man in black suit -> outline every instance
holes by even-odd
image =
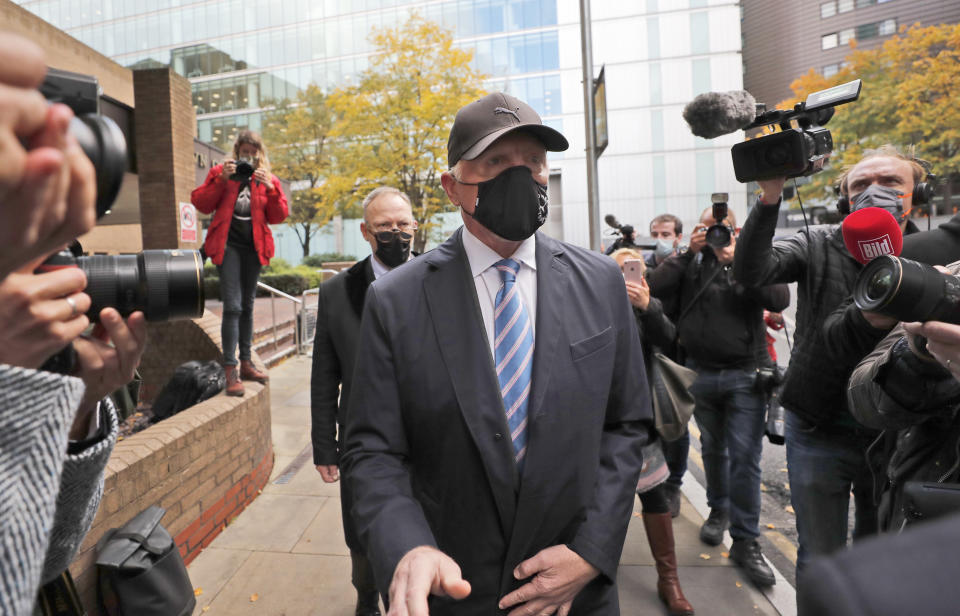
[[[380,187],[368,194],[363,203],[364,220],[361,224],[361,232],[374,253],[322,284],[319,288],[317,326],[314,345],[311,387],[312,439],[315,466],[326,483],[338,482],[340,451],[337,438],[337,425],[343,425],[345,408],[350,392],[364,300],[370,283],[409,259],[411,239],[417,227],[408,196],[393,187]],[[372,571],[349,515],[352,504],[349,482],[343,481],[340,485],[345,539],[351,552],[353,583],[358,593],[357,616],[379,616],[378,595]]]
[[[372,285],[367,294],[347,423],[343,464],[354,491],[353,517],[382,591],[390,593],[391,613],[399,616],[525,614],[619,614],[616,574],[652,417],[639,338],[619,271],[613,260],[534,232],[546,220],[548,167],[545,152],[566,150],[568,142],[560,133],[543,125],[533,108],[511,96],[495,92],[459,110],[448,141],[448,166],[441,182],[451,202],[461,208],[464,226],[441,246]]]

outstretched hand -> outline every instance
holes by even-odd
[[[390,609],[387,616],[429,616],[428,595],[446,596],[456,599],[463,599],[471,593],[471,585],[463,579],[460,568],[452,558],[435,548],[428,546],[421,546],[411,550],[405,554],[396,567],[389,591]]]

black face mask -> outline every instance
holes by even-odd
[[[372,233],[377,241],[377,248],[375,252],[376,257],[385,265],[392,269],[402,264],[408,260],[411,246],[412,235],[401,231],[396,230]]]
[[[473,218],[485,227],[502,238],[513,241],[521,241],[530,237],[547,220],[548,200],[547,187],[534,180],[531,170],[525,166],[515,166],[504,171],[490,180],[474,184],[463,182],[459,183],[478,186],[477,198]]]

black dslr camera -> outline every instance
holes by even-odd
[[[724,222],[728,214],[728,193],[714,193],[711,195],[712,207],[712,215],[715,223],[707,229],[705,240],[712,248],[717,249],[723,248],[730,245],[732,238],[732,231]]]
[[[259,164],[258,158],[250,159],[241,158],[236,161],[236,168],[234,173],[228,179],[239,181],[249,181],[252,177]]]
[[[151,321],[199,317],[204,311],[204,291],[201,259],[198,250],[150,250],[134,255],[102,256],[81,256],[68,249],[49,258],[37,271],[48,271],[73,266],[84,270],[87,277],[86,291],[92,301],[88,316],[94,322],[104,307],[115,307],[124,317],[139,309]],[[97,219],[108,214],[119,192],[127,166],[127,146],[122,132],[113,120],[99,114],[100,87],[96,77],[50,68],[39,90],[49,101],[67,104],[75,114],[69,129],[95,167],[97,182]]]
[[[737,144],[731,149],[736,179],[743,183],[780,177],[790,178],[811,175],[821,170],[833,148],[832,134],[823,126],[833,117],[836,106],[857,100],[861,90],[860,79],[811,94],[803,102],[797,103],[792,110],[774,110],[761,112],[752,123],[743,129],[748,130],[775,123],[779,124],[781,131]],[[794,119],[798,123],[796,128],[791,126]]]

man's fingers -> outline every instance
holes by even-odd
[[[0,39],[0,82],[22,88],[35,88],[39,86],[43,79],[46,72],[46,64],[43,50],[33,41],[9,32],[5,32]]]
[[[462,578],[462,573],[460,567],[451,559],[446,558],[441,562],[439,573],[439,584],[440,588],[436,589],[454,599],[462,599],[468,596],[471,591],[471,587],[469,583]]]
[[[960,326],[938,321],[930,321],[918,326],[906,326],[909,331],[927,337],[930,342],[951,345],[960,345]]]
[[[506,609],[513,606],[525,603],[538,596],[538,591],[533,582],[529,582],[505,596],[500,600],[499,605],[500,609]]]
[[[398,574],[394,579],[389,589],[389,599],[390,607],[387,616],[408,616],[406,604],[406,575],[398,572]]]
[[[42,95],[36,90],[13,87],[0,83],[0,126],[10,128],[16,136],[26,138],[31,137],[43,128],[46,120],[48,104]]]
[[[542,560],[542,552],[538,552],[536,555],[520,563],[514,570],[514,577],[519,580],[528,578],[534,575],[543,569],[544,567]]]
[[[411,616],[429,616],[428,599],[434,581],[434,577],[437,573],[436,569],[429,567],[412,567],[406,582],[405,593],[399,597],[406,605],[406,612]]]
[[[572,605],[572,601],[568,601],[560,606],[557,612],[557,616],[569,616]]]

